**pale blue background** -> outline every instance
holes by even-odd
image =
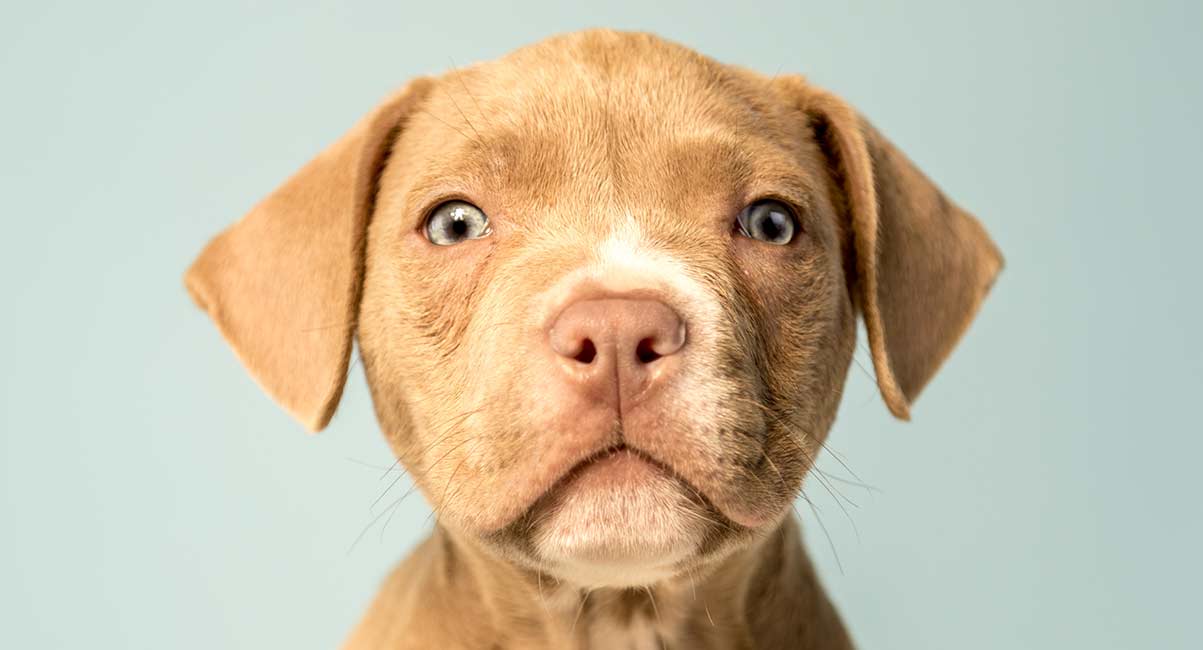
[[[1195,648],[1199,646],[1201,515],[1198,466],[1203,455],[1200,279],[1203,13],[1199,2],[779,2],[758,7],[642,0],[587,7],[499,2],[376,3],[314,8],[282,3],[7,3],[0,11],[0,278],[3,399],[0,411],[0,648],[328,648],[337,644],[365,607],[378,580],[429,527],[428,508],[417,495],[407,500],[383,536],[376,527],[348,554],[384,484],[374,468],[391,460],[377,432],[362,376],[356,373],[329,431],[310,438],[260,393],[181,288],[180,274],[202,245],[407,77],[488,58],[556,32],[597,25],[654,30],[723,60],[763,70],[805,73],[857,105],[958,200],[979,214],[1007,255],[1008,267],[966,340],[921,399],[909,426],[891,421],[866,376],[854,367],[831,445],[875,492],[846,485],[848,518],[817,482],[810,487],[843,569],[803,503],[811,550],[854,635],[865,648]]]

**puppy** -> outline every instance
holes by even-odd
[[[492,62],[408,83],[205,248],[186,275],[186,286],[263,389],[309,430],[321,430],[335,411],[357,338],[379,423],[397,457],[439,514],[436,530],[387,580],[347,648],[849,648],[852,644],[805,555],[790,508],[832,425],[854,349],[858,314],[864,321],[881,396],[892,413],[905,420],[911,404],[967,327],[1003,263],[988,235],[845,102],[795,76],[768,77],[722,64],[649,34],[591,31],[549,39]]]

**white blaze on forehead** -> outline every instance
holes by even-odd
[[[598,246],[597,255],[599,265],[626,266],[638,266],[647,262],[650,256],[644,243],[642,230],[637,222],[631,215],[627,215],[625,219],[613,228],[609,237]]]
[[[616,225],[607,238],[596,249],[595,260],[586,273],[589,277],[616,291],[648,289],[667,289],[670,301],[673,307],[685,313],[689,320],[712,323],[719,319],[720,309],[717,299],[706,287],[691,276],[687,267],[682,261],[648,243],[638,223],[630,214],[626,219]]]

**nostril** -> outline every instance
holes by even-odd
[[[617,374],[636,372],[626,380],[642,383],[663,375],[676,364],[666,365],[661,359],[681,353],[686,340],[686,327],[679,314],[662,302],[650,299],[606,298],[576,301],[563,309],[547,329],[545,343],[570,373],[574,380],[596,382],[618,381]]]
[[[640,341],[637,346],[635,352],[637,358],[640,362],[645,364],[653,362],[663,356],[654,350],[654,340],[650,338],[645,338]]]
[[[582,342],[580,351],[572,358],[577,361],[584,364],[591,364],[597,355],[596,347],[592,340],[586,339]]]

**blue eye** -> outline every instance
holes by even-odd
[[[751,204],[738,215],[737,220],[741,233],[750,238],[776,245],[785,245],[791,243],[800,227],[792,210],[783,203],[773,200],[762,200]]]
[[[424,231],[428,240],[436,245],[449,246],[469,240],[482,238],[492,233],[488,218],[480,208],[465,201],[453,200],[439,205],[427,218]]]

